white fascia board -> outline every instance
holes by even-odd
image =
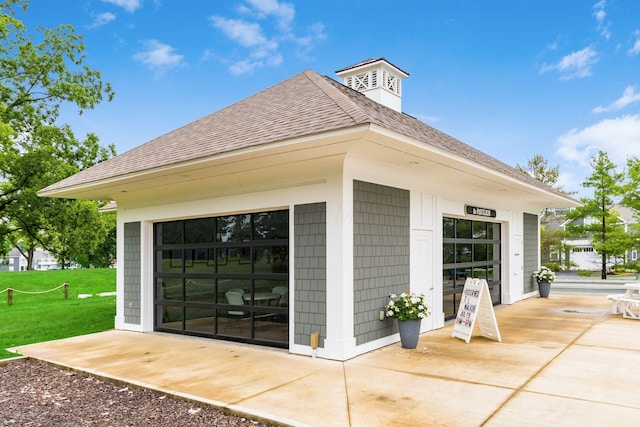
[[[580,202],[568,196],[564,196],[547,191],[541,188],[509,176],[483,165],[432,145],[373,124],[370,127],[371,132],[389,138],[402,142],[424,152],[432,153],[443,158],[451,160],[462,165],[461,169],[470,172],[465,169],[480,171],[484,174],[488,174],[496,178],[494,182],[504,184],[505,180],[513,186],[523,187],[530,191],[536,192],[540,194],[544,194],[562,203],[568,204],[572,207],[582,206]],[[433,158],[424,159],[438,164]],[[442,165],[446,167],[451,167],[443,161]]]
[[[185,169],[216,161],[222,161],[238,157],[255,154],[256,156],[271,151],[276,151],[298,145],[314,143],[329,139],[336,139],[336,144],[340,144],[351,140],[358,139],[358,134],[364,135],[370,124],[364,124],[332,131],[323,132],[296,138],[268,143],[213,155],[188,161],[138,171],[107,178],[47,191],[40,190],[37,195],[41,197],[75,198],[74,194],[90,192],[95,188],[101,187],[103,188],[116,186],[130,180],[144,179],[151,175],[169,173],[179,169]]]

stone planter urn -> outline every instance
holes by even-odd
[[[544,298],[548,298],[550,291],[551,283],[548,281],[543,280],[543,281],[538,282],[539,291],[540,297]]]
[[[402,348],[409,349],[416,349],[420,333],[421,319],[409,319],[407,320],[398,321],[398,327],[401,340]]]

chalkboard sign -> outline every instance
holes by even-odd
[[[462,295],[452,334],[452,337],[463,339],[466,343],[470,342],[471,337],[476,321],[478,322],[482,336],[502,342],[494,312],[492,303],[490,299],[488,285],[485,279],[467,278],[465,284]]]

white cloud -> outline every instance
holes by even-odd
[[[307,29],[307,33],[305,36],[297,37],[295,38],[295,42],[306,52],[314,47],[316,42],[326,38],[325,27],[320,21],[311,25]]]
[[[92,23],[93,24],[88,25],[87,28],[91,29],[100,27],[101,26],[108,24],[108,23],[113,21],[116,19],[116,15],[112,13],[108,12],[104,13],[102,13],[97,15]]]
[[[250,22],[234,19],[229,19],[218,16],[212,16],[210,20],[213,26],[219,30],[230,39],[236,42],[243,47],[250,48],[249,58],[236,61],[229,68],[232,73],[238,75],[250,73],[266,64],[277,66],[282,62],[282,56],[278,51],[278,43],[267,38],[264,34],[260,25],[254,22]]]
[[[293,5],[288,3],[280,3],[276,0],[246,0],[253,8],[253,10],[245,7],[244,11],[257,13],[259,18],[263,18],[273,16],[277,19],[279,28],[283,31],[286,32],[290,31],[295,15],[295,10]]]
[[[612,34],[609,29],[610,23],[605,21],[606,17],[606,13],[605,9],[606,5],[606,0],[599,0],[593,7],[594,11],[593,15],[596,19],[598,25],[597,27],[603,37],[608,40]]]
[[[136,60],[145,64],[154,71],[163,72],[176,67],[183,65],[183,55],[176,54],[174,48],[168,45],[152,39],[143,41],[146,50],[137,53],[132,57]]]
[[[142,6],[142,0],[102,0],[103,2],[110,3],[123,8],[127,11],[132,13],[136,10]]]
[[[223,32],[227,37],[245,47],[256,47],[263,48],[268,47],[273,49],[277,49],[277,44],[268,40],[264,35],[261,27],[259,24],[241,20],[229,19],[218,16],[212,16],[210,20],[213,26]]]
[[[561,73],[561,79],[567,80],[575,78],[579,78],[586,77],[591,75],[591,66],[598,62],[597,53],[593,47],[588,47],[578,51],[577,51],[563,57],[558,63],[551,65],[545,65],[540,72],[543,73],[551,71],[557,71]]]
[[[628,51],[629,56],[634,56],[640,54],[640,30],[636,30],[635,33],[636,39],[632,48],[631,47]]]
[[[260,68],[265,65],[262,61],[246,60],[241,60],[243,61],[238,61],[232,64],[229,68],[232,74],[239,75],[250,73],[253,72],[256,68]]]
[[[558,138],[558,149],[555,153],[563,159],[570,162],[576,162],[582,166],[589,166],[591,159],[600,151],[606,152],[612,162],[619,166],[624,166],[628,158],[636,156],[640,157],[640,114],[624,116],[612,119],[606,119],[581,130],[573,129]]]
[[[225,60],[232,64],[228,69],[235,74],[246,74],[264,66],[279,66],[284,60],[282,49],[286,49],[287,45],[296,47],[296,54],[304,58],[315,46],[316,42],[325,38],[324,27],[323,23],[316,23],[308,27],[306,35],[300,36],[293,30],[295,15],[295,9],[292,4],[273,0],[246,0],[235,9],[239,14],[243,15],[243,19],[237,19],[216,15],[210,17],[210,24],[231,40],[247,50],[240,58]]]
[[[434,116],[430,116],[423,114],[419,113],[414,115],[417,119],[425,123],[432,123],[436,122],[441,121],[441,118]]]
[[[607,106],[599,106],[593,109],[592,112],[597,113],[601,113],[611,111],[616,111],[621,109],[633,103],[640,101],[640,93],[635,92],[635,86],[628,86],[624,91],[623,95],[618,99]]]

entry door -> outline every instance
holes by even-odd
[[[434,307],[434,299],[435,285],[433,252],[433,231],[429,230],[413,230],[411,253],[411,291],[418,293],[424,293],[431,315],[422,321],[422,329],[434,329],[434,313],[442,312],[440,307]]]

